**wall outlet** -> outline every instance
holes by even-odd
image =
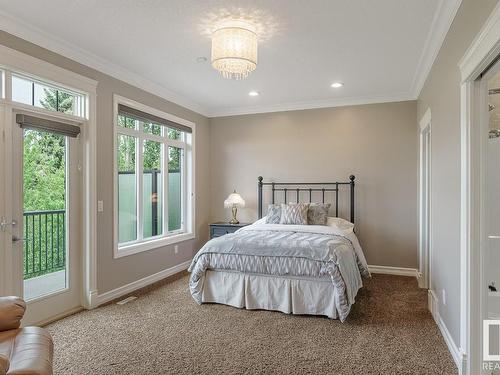
[[[102,200],[98,200],[97,205],[97,211],[99,212],[103,212],[103,202]]]
[[[442,301],[443,305],[446,305],[446,292],[443,288],[442,290]]]
[[[178,254],[178,245],[175,245],[174,248],[174,253],[177,254]]]

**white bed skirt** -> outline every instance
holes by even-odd
[[[333,319],[338,317],[335,305],[335,289],[330,278],[318,279],[293,278],[226,271],[217,271],[207,270],[204,277],[202,296],[202,303],[220,303],[240,308],[253,309],[273,310],[289,314],[323,315]]]

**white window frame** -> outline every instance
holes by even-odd
[[[12,88],[12,77],[14,76],[18,78],[23,79],[42,86],[53,89],[63,91],[74,96],[74,100],[73,113],[66,113],[67,115],[76,117],[77,118],[88,118],[88,110],[87,112],[88,101],[87,94],[84,92],[70,88],[70,87],[58,83],[50,82],[46,81],[38,77],[28,73],[14,71],[10,73],[10,78],[11,86]],[[11,98],[13,102],[17,105],[24,105],[30,108],[44,108],[29,104],[15,101]],[[57,111],[47,110],[52,113],[54,112],[59,113],[65,113]],[[12,97],[12,92],[10,92],[10,93]]]
[[[195,123],[156,109],[130,99],[114,94],[113,99],[113,146],[114,164],[113,168],[114,178],[114,205],[113,209],[114,217],[114,259],[151,250],[193,239],[195,238],[195,212],[194,205],[195,201],[194,188],[195,167],[194,160]],[[117,149],[117,135],[128,135],[136,138],[136,163],[137,225],[137,240],[119,244],[118,203],[118,174]],[[142,145],[144,140],[149,140],[163,143],[162,183],[163,193],[162,197],[163,205],[162,210],[163,234],[143,239],[142,234],[143,221],[142,216],[142,193],[141,189],[142,171]],[[168,137],[145,133],[141,130],[126,128],[118,125],[118,108],[119,104],[127,106],[141,111],[188,127],[192,129],[192,133],[185,132],[183,141],[168,139]],[[168,232],[168,175],[167,152],[169,145],[184,149],[184,155],[182,169],[182,221],[181,230]]]

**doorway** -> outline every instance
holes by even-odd
[[[490,118],[489,103],[490,99],[488,83],[500,70],[499,58],[500,54],[500,7],[497,6],[479,33],[479,37],[475,38],[460,61],[459,65],[461,76],[461,246],[460,291],[461,295],[460,338],[460,347],[464,354],[462,360],[461,371],[466,374],[487,373],[490,364],[488,332],[488,284],[488,255],[493,233],[488,221],[493,219],[488,216],[490,212],[488,194],[488,171],[496,173],[498,163],[492,159],[492,155],[488,155]]]
[[[48,322],[82,307],[93,308],[98,304],[96,235],[97,227],[96,141],[97,137],[96,118],[96,81],[4,46],[0,47],[0,295],[20,295],[28,300],[28,307],[23,324],[39,324]],[[18,116],[25,116],[24,121],[19,121]]]
[[[13,281],[15,294],[22,296],[29,306],[24,319],[25,323],[40,323],[68,313],[80,308],[82,291],[81,278],[82,260],[81,235],[81,174],[79,170],[81,155],[81,147],[78,137],[79,127],[50,117],[23,113],[14,113],[12,128],[13,159],[12,202],[13,206],[12,237],[12,248],[14,256]]]

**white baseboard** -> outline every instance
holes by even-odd
[[[428,289],[428,286],[426,285],[426,281],[424,277],[423,273],[418,270],[416,270],[416,275],[417,281],[419,288]]]
[[[368,267],[370,272],[373,273],[380,274],[397,275],[402,276],[417,277],[418,273],[417,269],[410,268],[396,267],[385,266],[369,265]]]
[[[130,283],[109,291],[102,294],[97,294],[93,296],[91,304],[92,308],[96,307],[112,300],[142,288],[187,269],[191,263],[191,259],[187,261],[179,264],[170,268],[161,271],[151,275]]]
[[[456,345],[447,327],[441,317],[439,313],[439,303],[436,295],[433,290],[428,290],[428,307],[439,329],[458,369],[459,375],[466,374],[466,356],[464,352]]]

